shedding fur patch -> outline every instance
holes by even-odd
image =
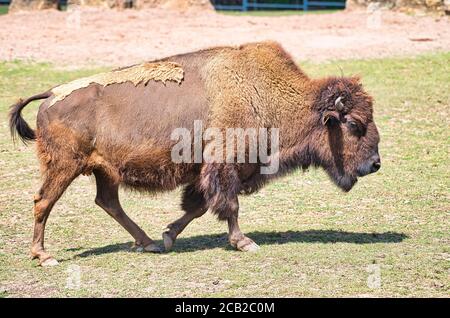
[[[164,84],[168,81],[174,81],[180,84],[183,79],[185,73],[179,64],[171,62],[149,62],[113,71],[97,74],[87,77],[78,79],[73,81],[56,87],[51,90],[55,96],[52,100],[49,106],[51,106],[57,102],[62,100],[74,91],[88,86],[93,83],[99,84],[105,87],[112,84],[130,81],[136,86],[141,83],[147,84],[151,80],[164,82]]]

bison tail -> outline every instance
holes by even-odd
[[[9,122],[11,135],[14,142],[17,140],[17,134],[24,144],[28,142],[36,139],[36,135],[34,131],[23,118],[21,114],[22,109],[28,104],[33,101],[47,98],[51,96],[51,92],[47,90],[47,92],[35,95],[24,100],[20,100],[15,104],[11,106],[9,114]]]

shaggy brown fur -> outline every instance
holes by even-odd
[[[150,191],[167,191],[186,184],[181,207],[187,212],[183,217],[171,224],[163,235],[166,249],[170,248],[177,236],[193,219],[202,215],[209,209],[221,219],[228,220],[230,244],[243,251],[255,250],[258,246],[240,232],[237,220],[239,206],[237,194],[254,192],[269,180],[300,167],[317,166],[323,167],[337,185],[346,191],[351,189],[358,177],[378,170],[380,163],[378,152],[379,137],[372,115],[372,99],[363,89],[357,78],[339,78],[311,79],[298,68],[287,53],[276,43],[266,42],[234,47],[220,47],[167,58],[153,63],[172,63],[181,67],[184,72],[183,82],[169,81],[165,84],[150,80],[147,84],[128,81],[109,81],[107,86],[92,83],[74,91],[53,103],[54,94],[50,91],[16,104],[11,111],[10,123],[12,132],[16,130],[24,141],[36,139],[44,180],[43,185],[36,197],[34,211],[36,219],[32,253],[44,263],[51,259],[44,249],[43,240],[45,223],[53,205],[71,182],[80,174],[94,174],[97,182],[97,203],[127,229],[143,249],[153,251],[159,250],[147,235],[125,215],[118,200],[117,190],[119,185]],[[194,120],[203,120],[204,126],[225,129],[230,127],[251,128],[280,128],[280,148],[278,154],[281,168],[277,174],[267,175],[260,174],[261,163],[253,164],[174,164],[170,156],[174,142],[169,137],[174,128],[185,127],[192,131]],[[19,115],[22,109],[30,100],[46,98],[39,109],[36,135]],[[344,107],[336,107],[336,100],[340,97]]]

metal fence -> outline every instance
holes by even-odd
[[[337,8],[345,8],[345,4],[346,0],[325,1],[315,0],[252,0],[211,0],[212,3],[217,10],[236,10],[240,11],[259,10],[302,10],[307,11],[311,9]]]

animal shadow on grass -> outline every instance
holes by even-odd
[[[366,233],[350,232],[330,230],[309,230],[307,231],[264,232],[257,231],[247,233],[247,236],[251,238],[259,245],[273,245],[291,243],[323,243],[325,244],[332,243],[371,244],[376,243],[398,243],[409,237],[402,233],[393,232],[375,233]],[[171,251],[176,253],[189,252],[218,248],[233,249],[228,243],[227,234],[224,233],[220,234],[201,235],[190,237],[178,237]],[[129,251],[133,242],[127,242],[108,245],[101,247],[90,249],[76,255],[74,257],[86,257],[94,255],[99,255],[124,251]],[[161,246],[163,245],[161,240],[155,242]]]

